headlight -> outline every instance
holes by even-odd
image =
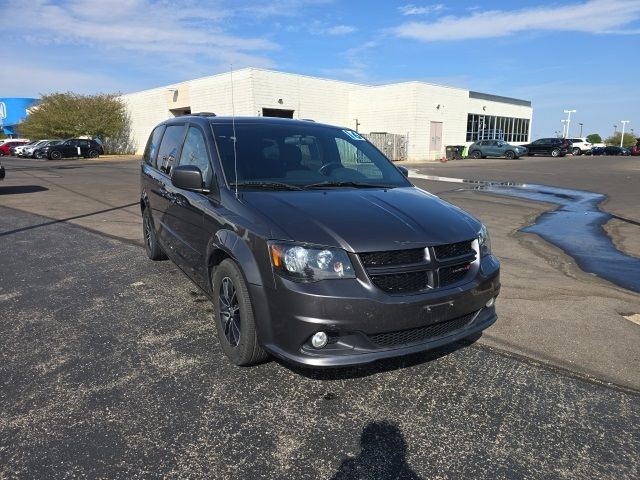
[[[482,225],[480,230],[478,233],[478,237],[480,253],[480,257],[486,256],[491,254],[491,243],[489,233],[485,225]]]
[[[271,262],[276,272],[283,276],[296,281],[315,281],[327,279],[355,278],[354,270],[348,256],[344,250],[334,248],[312,247],[290,243],[270,242],[269,247]]]

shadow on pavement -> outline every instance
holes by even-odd
[[[139,202],[134,202],[132,203],[115,207],[92,212],[65,218],[61,219],[53,220],[37,224],[6,231],[0,233],[0,237],[34,229],[38,228],[66,222],[95,215],[106,213],[134,206],[139,205]]]
[[[14,194],[33,193],[37,192],[48,191],[48,188],[36,185],[21,185],[17,186],[0,186],[0,195],[9,194]]]
[[[274,359],[276,362],[298,374],[310,379],[326,381],[362,378],[372,375],[389,371],[398,370],[433,361],[475,343],[483,334],[479,332],[466,338],[445,346],[422,352],[394,358],[381,360],[368,364],[349,367],[329,367],[325,368],[311,367],[306,367],[290,364],[279,359]]]
[[[407,480],[418,480],[423,479],[411,469],[406,460],[407,444],[401,431],[397,425],[384,421],[379,422],[371,422],[364,427],[360,439],[361,452],[355,457],[345,459],[330,480],[355,480],[359,479],[376,480],[390,479]]]

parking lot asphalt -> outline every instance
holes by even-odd
[[[273,361],[251,368],[235,368],[225,359],[216,341],[209,302],[170,262],[150,262],[138,246],[70,223],[0,206],[0,313],[0,478],[294,478],[375,479],[408,478],[637,478],[640,472],[640,397],[637,391],[611,386],[483,346],[482,339],[421,355],[344,370],[301,370]],[[60,193],[77,190],[58,178],[52,180],[66,187]],[[44,179],[31,184],[53,189]]]
[[[530,224],[543,212],[557,208],[553,205],[479,192],[460,184],[413,179],[414,183],[471,212],[489,226],[495,252],[502,262],[502,291],[498,303],[499,320],[478,340],[482,344],[609,383],[640,390],[640,325],[631,321],[640,311],[640,299],[637,293],[626,290],[579,269],[568,255],[533,234],[520,232],[520,228]],[[137,200],[139,196],[139,161],[72,160],[44,162],[6,158],[7,179],[0,184],[0,204],[47,217],[47,222],[68,222],[135,245],[142,245],[141,220]],[[444,164],[413,164],[409,168],[426,174],[477,179],[550,184],[602,192],[609,196],[602,207],[623,218],[634,218],[640,194],[635,190],[640,176],[637,157],[585,157],[555,159],[536,157],[510,161],[497,159],[455,161]],[[619,247],[629,246],[628,253],[633,254],[635,246],[640,245],[639,226],[621,221],[629,233]],[[37,230],[37,225],[10,229],[0,235],[0,242],[7,242],[12,232]]]

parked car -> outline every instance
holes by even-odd
[[[37,140],[33,140],[21,145],[18,145],[10,148],[10,153],[11,155],[20,157],[21,156],[23,151],[25,147],[31,146],[38,143],[38,141]]]
[[[571,142],[569,140],[561,138],[543,138],[522,146],[528,149],[528,155],[533,155],[540,154],[549,155],[555,157],[562,157],[571,152],[572,146]]]
[[[1,162],[0,165],[0,180],[3,180],[5,178],[6,174],[6,172],[4,167]]]
[[[95,140],[83,139],[67,139],[57,144],[49,145],[38,149],[38,152],[45,158],[56,160],[63,158],[80,157],[91,158],[95,158],[104,153],[102,145]]]
[[[626,156],[630,155],[630,150],[624,147],[614,146],[608,146],[604,148],[604,155],[618,156],[621,155]]]
[[[402,171],[355,131],[307,121],[265,117],[233,119],[202,114],[178,117],[159,124],[149,136],[141,168],[141,206],[146,254],[154,261],[168,257],[212,299],[219,341],[225,354],[236,365],[249,365],[265,359],[269,354],[306,366],[333,366],[357,364],[419,351],[450,343],[487,328],[496,320],[495,301],[500,289],[499,261],[493,256],[486,227],[470,214],[412,185]]]
[[[470,156],[476,159],[490,157],[504,157],[510,159],[516,159],[527,153],[527,149],[525,147],[515,146],[501,140],[484,140],[473,143],[468,150]]]
[[[640,156],[640,142],[638,142],[638,143],[630,148],[630,155],[635,156]]]
[[[584,137],[574,138],[568,139],[572,144],[571,153],[576,156],[583,154],[589,154],[592,148],[592,144]]]
[[[44,147],[50,146],[57,145],[63,142],[63,140],[43,140],[36,145],[25,147],[23,150],[23,156],[30,158],[45,158],[46,156],[44,151]]]
[[[11,148],[13,148],[21,145],[25,145],[29,141],[21,140],[8,140],[10,141],[6,141],[0,145],[0,156],[7,156],[11,154]]]

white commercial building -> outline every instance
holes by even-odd
[[[221,115],[254,116],[276,116],[305,119],[352,128],[362,133],[383,132],[406,137],[405,157],[412,161],[441,159],[447,145],[467,145],[479,139],[502,139],[516,144],[529,141],[532,113],[531,102],[417,81],[374,86],[253,68],[240,70],[128,94],[122,96],[128,106],[132,124],[132,138],[139,154],[143,151],[149,134],[156,124],[171,117],[200,112],[212,112]]]

